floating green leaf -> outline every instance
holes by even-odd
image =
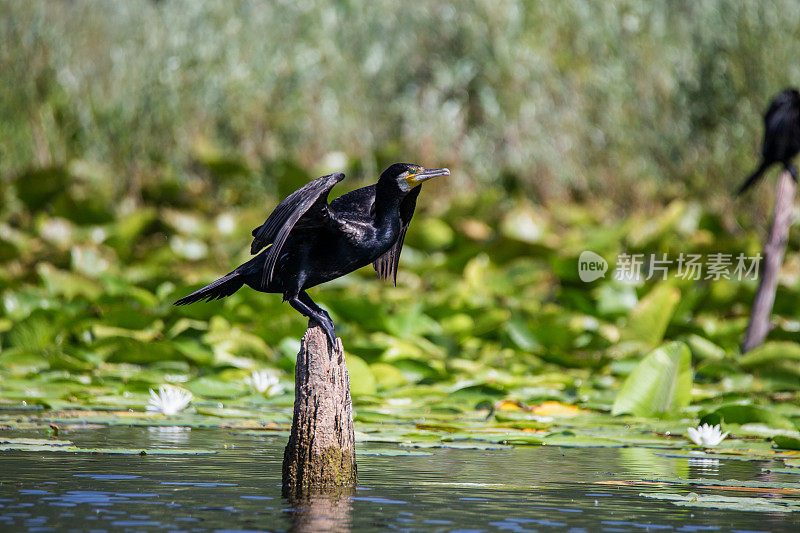
[[[690,348],[692,354],[696,359],[703,360],[718,361],[725,358],[725,350],[705,338],[695,334],[691,334],[686,337],[685,341]]]
[[[786,436],[782,435],[775,435],[772,439],[773,443],[779,448],[793,450],[800,450],[800,439],[793,437]]]
[[[677,305],[680,299],[680,290],[666,282],[662,282],[655,286],[639,303],[630,316],[628,322],[621,335],[621,341],[639,341],[651,347],[658,345],[663,339],[664,334]]]
[[[699,422],[714,425],[722,422],[737,424],[760,423],[775,428],[790,430],[796,430],[797,428],[791,420],[781,415],[770,409],[761,406],[751,405],[734,404],[721,406],[703,416]]]
[[[364,449],[360,447],[356,449],[356,455],[373,456],[405,457],[412,457],[429,456],[432,454],[419,450],[407,450],[391,448],[387,449],[382,449],[370,448]]]
[[[122,447],[116,448],[85,448],[73,446],[61,446],[13,444],[0,444],[0,452],[7,451],[40,452],[71,453],[106,454],[111,455],[197,455],[213,454],[217,452],[211,450],[183,448],[126,448]]]
[[[788,513],[800,511],[800,501],[795,500],[742,497],[732,497],[712,495],[699,495],[695,493],[682,494],[668,493],[643,493],[639,496],[651,499],[670,501],[675,505],[686,507],[691,507],[771,513]]]
[[[636,367],[626,380],[613,405],[612,414],[630,413],[639,416],[661,416],[674,414],[689,404],[692,384],[691,357],[689,349],[683,342],[670,342],[658,348],[646,356]]]
[[[751,350],[740,359],[740,365],[745,369],[766,373],[767,372],[778,375],[782,375],[789,374],[795,376],[800,376],[800,343],[785,341],[768,342]]]
[[[383,389],[391,389],[399,387],[406,384],[407,381],[402,372],[394,366],[386,363],[376,363],[369,366],[371,372],[374,377],[377,384],[379,386]],[[351,380],[351,387],[352,385],[352,378]]]
[[[346,354],[346,364],[349,372],[351,393],[353,396],[368,395],[376,394],[376,383],[375,378],[372,373],[369,366],[364,360],[357,356],[350,354]]]

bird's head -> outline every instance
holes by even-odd
[[[432,169],[425,168],[415,164],[399,163],[395,163],[390,166],[382,173],[379,181],[392,183],[396,185],[402,192],[407,193],[425,181],[435,177],[449,175],[450,171],[446,168]]]

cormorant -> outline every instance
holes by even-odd
[[[774,163],[782,163],[785,169],[789,171],[796,182],[798,178],[797,170],[790,162],[800,150],[800,94],[797,89],[791,88],[783,91],[774,98],[764,116],[764,126],[765,130],[762,151],[762,159],[759,166],[745,181],[737,191],[737,195],[741,194],[754,184],[768,167]]]
[[[268,293],[282,293],[284,302],[288,300],[291,306],[323,327],[332,345],[336,346],[334,325],[329,315],[311,300],[305,289],[337,278],[372,263],[380,278],[395,283],[399,258],[406,233],[413,215],[421,183],[434,177],[449,175],[448,168],[428,169],[415,164],[395,163],[386,169],[375,184],[349,192],[328,204],[327,197],[334,185],[344,179],[344,174],[336,173],[317,178],[291,194],[278,204],[265,223],[252,231],[251,254],[259,254],[223,277],[177,301],[174,305],[183,305],[203,300],[208,301],[230,296],[245,284],[258,291]]]

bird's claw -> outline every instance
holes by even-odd
[[[331,319],[326,312],[325,321],[319,321],[315,320],[319,325],[324,330],[329,341],[334,351],[338,351],[338,347],[337,338],[335,332],[335,327]]]

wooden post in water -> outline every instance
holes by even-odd
[[[791,223],[793,203],[796,191],[797,185],[789,172],[784,170],[779,177],[772,220],[767,241],[764,246],[764,261],[758,289],[754,301],[747,330],[741,351],[745,353],[763,343],[769,331],[769,324],[778,282],[779,275],[787,243]]]
[[[349,379],[341,340],[337,338],[337,347],[332,346],[321,326],[310,324],[302,340],[295,371],[295,396],[293,420],[290,438],[284,453],[282,476],[282,490],[285,497],[297,497],[313,492],[354,487],[357,481],[352,410]]]

